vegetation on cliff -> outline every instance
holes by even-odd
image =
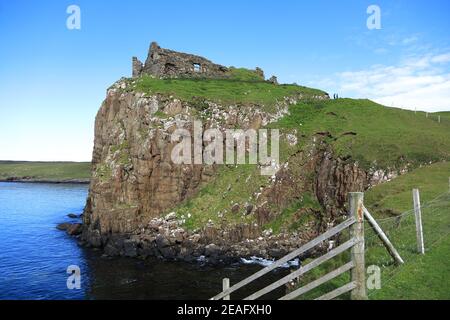
[[[411,111],[388,107],[377,104],[369,100],[339,99],[333,100],[300,103],[291,107],[290,114],[271,126],[275,128],[296,128],[307,137],[319,132],[326,136],[338,156],[351,158],[367,169],[372,168],[395,168],[399,169],[407,163],[410,163],[412,167],[437,161],[450,159],[450,122],[439,123],[418,113]],[[306,142],[305,136],[301,141]]]
[[[183,100],[195,103],[202,99],[223,104],[259,105],[265,107],[267,111],[272,111],[275,104],[287,97],[301,97],[304,99],[311,98],[315,96],[326,96],[326,93],[322,91],[292,84],[280,85],[275,85],[266,81],[260,80],[252,74],[254,72],[243,69],[233,69],[233,77],[229,79],[160,79],[149,76],[143,76],[135,80],[135,90],[149,94],[165,94],[173,96]]]
[[[361,168],[372,173],[378,170],[392,174],[391,178],[419,166],[450,159],[450,123],[439,123],[421,114],[410,111],[386,107],[367,100],[339,99],[332,100],[300,102],[290,107],[290,114],[267,127],[280,129],[283,134],[280,149],[282,162],[288,162],[290,167],[298,171],[303,164],[292,158],[297,153],[310,147],[314,138],[323,139],[334,152],[335,157],[339,157],[350,163],[356,161]],[[225,166],[219,170],[218,175],[195,196],[174,209],[186,222],[186,226],[191,229],[201,228],[208,222],[225,225],[244,222],[255,222],[255,216],[246,216],[246,204],[254,204],[259,191],[270,184],[271,178],[261,176],[256,165],[245,166]],[[276,232],[302,229],[310,220],[314,220],[321,209],[313,190],[309,190],[308,201],[301,197],[295,198],[287,205],[278,209],[279,213],[273,221],[263,226]],[[290,146],[286,139],[287,134],[295,134],[299,142],[296,146]],[[389,206],[379,204],[387,210]],[[235,213],[231,212],[234,205]]]

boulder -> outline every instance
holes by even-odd
[[[167,221],[171,221],[176,219],[177,217],[175,212],[172,212],[170,213],[165,216],[165,220]]]
[[[254,206],[252,204],[248,203],[245,205],[246,214],[248,215],[252,213]]]
[[[110,243],[109,243],[105,246],[104,251],[107,256],[111,256],[111,257],[120,255],[120,252],[117,247]]]
[[[165,237],[161,235],[157,235],[156,239],[156,244],[159,249],[161,249],[170,246],[170,244],[169,240]]]
[[[210,244],[205,247],[205,256],[208,257],[214,257],[218,256],[220,252],[220,248],[216,245],[214,244]]]
[[[137,243],[131,239],[128,239],[124,241],[124,255],[127,257],[136,257],[137,255]]]
[[[67,229],[66,231],[69,235],[74,236],[80,235],[82,232],[82,224],[78,223],[74,223],[76,224],[71,224]]]
[[[71,223],[61,223],[56,226],[56,227],[58,230],[65,231],[71,226]]]

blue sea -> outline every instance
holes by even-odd
[[[0,183],[0,300],[9,299],[55,300],[68,299],[207,299],[221,291],[222,278],[227,277],[234,283],[259,270],[262,266],[241,264],[218,267],[214,267],[150,259],[143,260],[127,258],[103,258],[101,252],[79,246],[76,239],[55,228],[58,223],[77,221],[66,216],[70,213],[80,214],[83,210],[88,192],[88,186],[76,184]],[[283,275],[287,270],[281,270],[270,275],[263,281],[236,292],[235,299],[242,298]],[[66,282],[70,276],[67,272],[68,266],[77,266],[80,270],[80,288],[69,289]],[[268,298],[278,297],[284,292],[280,289]]]

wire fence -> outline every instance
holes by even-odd
[[[449,116],[432,113],[425,113],[425,117],[430,120],[435,121],[439,123],[446,124],[450,124],[450,118]]]
[[[398,216],[381,219],[376,220],[396,248],[406,264],[411,263],[422,256],[418,251],[415,216],[414,209],[404,212]],[[423,231],[425,247],[425,252],[432,250],[439,242],[450,235],[450,193],[446,192],[421,206]],[[380,267],[382,271],[382,281],[384,286],[393,280],[395,276],[402,268],[394,265],[393,260],[386,251],[378,236],[371,228],[367,221],[365,224],[365,243],[366,265],[376,265]],[[369,291],[369,297],[374,294],[377,290]]]

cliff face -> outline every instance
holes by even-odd
[[[92,178],[85,213],[83,238],[95,246],[105,245],[112,234],[130,234],[146,227],[151,220],[196,193],[200,185],[210,179],[216,170],[216,165],[176,165],[171,159],[171,153],[176,142],[171,142],[171,135],[175,129],[187,129],[193,136],[193,121],[201,119],[205,130],[211,127],[224,128],[258,128],[275,120],[287,113],[289,102],[285,101],[277,105],[275,111],[271,114],[264,112],[257,106],[223,106],[203,100],[200,108],[167,95],[145,95],[129,88],[133,84],[126,80],[121,80],[109,89],[106,97],[96,117],[95,126],[95,136],[92,166]]]
[[[227,128],[256,129],[266,126],[287,115],[289,106],[297,103],[302,96],[285,97],[272,108],[268,109],[256,104],[220,104],[203,99],[189,102],[179,100],[168,94],[145,94],[135,89],[135,79],[121,79],[110,88],[96,118],[91,184],[85,212],[82,239],[91,246],[103,247],[107,255],[146,256],[158,256],[170,259],[205,259],[212,262],[225,258],[242,257],[254,255],[269,258],[277,258],[310,240],[343,218],[348,192],[362,191],[386,178],[389,173],[364,171],[354,162],[336,157],[323,134],[317,133],[302,147],[287,157],[273,176],[267,178],[268,182],[260,186],[254,185],[255,192],[246,203],[230,203],[226,214],[231,215],[235,223],[209,221],[194,229],[187,227],[185,217],[176,212],[168,213],[186,200],[198,196],[199,190],[215,178],[219,170],[218,165],[202,165],[174,164],[171,158],[172,150],[177,143],[170,140],[175,129],[185,129],[194,136],[193,121],[201,119],[204,129],[217,128],[223,130]],[[304,203],[310,196],[320,207],[295,207],[292,224],[305,220],[294,232],[275,233],[267,226],[283,216],[283,212],[299,202]],[[282,133],[282,139],[289,145],[296,145],[300,135],[297,131],[290,133]],[[248,178],[234,180],[236,185],[247,184]],[[326,95],[308,97],[308,99],[329,99]],[[226,193],[236,186],[231,185],[224,191],[223,200]]]

